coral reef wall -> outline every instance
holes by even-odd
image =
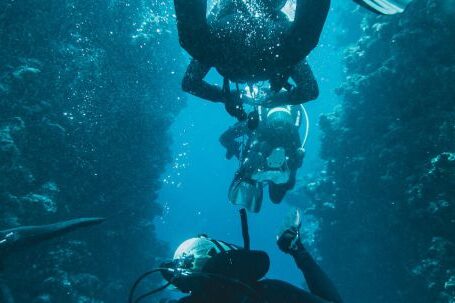
[[[0,5],[0,229],[22,225],[43,224],[81,216],[106,216],[109,220],[102,226],[62,239],[9,258],[5,268],[4,277],[17,302],[125,302],[127,288],[137,274],[156,263],[154,259],[165,254],[165,246],[155,238],[152,220],[161,210],[154,202],[160,184],[159,177],[169,159],[169,139],[167,130],[183,103],[179,95],[180,51],[176,42],[170,1],[100,1],[80,0],[68,1],[4,0]]]
[[[455,303],[455,60],[455,2],[443,0],[415,0],[404,14],[392,17],[364,14],[361,39],[346,53],[346,79],[339,91],[344,100],[334,113],[320,117],[320,126],[323,132],[321,155],[328,163],[318,180],[307,184],[299,193],[310,196],[315,205],[314,214],[321,219],[318,237],[318,248],[326,266],[339,286],[347,302]]]

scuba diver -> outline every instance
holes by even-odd
[[[212,239],[206,236],[201,236],[189,239],[182,243],[177,249],[172,260],[161,265],[159,269],[152,270],[141,276],[134,284],[130,292],[129,303],[138,303],[150,296],[172,285],[182,292],[190,294],[177,301],[167,301],[179,303],[272,303],[341,303],[342,300],[334,285],[305,248],[300,239],[300,227],[292,226],[285,229],[276,240],[281,251],[292,256],[297,266],[302,272],[310,291],[308,292],[284,281],[268,279],[263,279],[268,271],[270,263],[269,257],[264,251],[250,250],[249,245],[249,238],[244,238],[244,249],[229,243]],[[167,283],[160,287],[135,298],[135,293],[141,281],[155,272],[160,272]],[[242,226],[247,226],[242,220]],[[245,211],[242,217],[246,218]],[[248,233],[244,231],[244,235]]]
[[[285,106],[270,108],[258,106],[256,111],[251,112],[247,121],[237,123],[221,135],[220,142],[227,150],[226,156],[229,160],[234,156],[240,160],[240,167],[236,173],[230,187],[228,196],[231,203],[244,207],[253,212],[259,212],[262,206],[263,190],[264,183],[268,185],[271,202],[280,203],[283,199],[285,194],[295,186],[297,170],[302,166],[305,153],[304,147],[308,134],[308,119],[305,109],[301,106]],[[305,137],[302,142],[299,132],[303,120],[306,125]],[[237,138],[247,137],[246,142],[240,143]]]
[[[296,0],[295,18],[292,22],[282,10],[287,0],[220,0],[206,17],[208,0],[174,0],[180,44],[192,58],[182,82],[183,90],[206,100],[224,103],[227,112],[241,121],[247,119],[242,105],[248,97],[230,89],[230,81],[237,83],[255,83],[266,80],[271,84],[268,94],[255,102],[261,105],[272,107],[281,105],[300,104],[317,98],[318,94],[308,94],[305,87],[314,77],[309,66],[306,62],[306,58],[317,45],[326,20],[330,5],[330,0]],[[411,0],[353,0],[361,5],[377,13],[384,14],[400,14]],[[215,68],[224,79],[223,88],[203,81],[211,68]],[[295,83],[295,87],[289,83],[290,77]]]
[[[306,57],[317,44],[330,6],[330,0],[297,0],[296,16],[292,23],[282,10],[287,0],[221,0],[206,18],[207,0],[174,0],[180,41],[183,48],[192,56],[192,60],[186,71],[182,84],[183,90],[213,102],[222,102],[230,114],[241,121],[247,119],[242,105],[248,97],[240,94],[238,90],[231,93],[229,85],[231,81],[238,83],[255,83],[261,81],[269,81],[270,87],[269,94],[262,99],[254,101],[271,107],[286,104],[300,104],[317,98],[319,91],[307,88],[309,84],[314,85],[315,81],[310,67],[306,61]],[[222,89],[203,80],[212,67],[216,68],[220,75],[224,76],[224,83]],[[289,77],[296,83],[295,87],[288,83]],[[317,92],[312,94],[307,92]]]

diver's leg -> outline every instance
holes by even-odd
[[[206,17],[207,9],[207,0],[174,0],[178,31],[180,44],[193,58],[204,61],[207,56],[207,49],[209,37],[209,30]]]
[[[287,183],[283,184],[274,184],[272,181],[269,185],[269,196],[270,198],[273,203],[277,204],[281,203],[285,196],[287,192],[295,186],[296,174],[296,170],[291,170],[289,179]]]
[[[270,183],[269,188],[269,196],[272,202],[277,204],[281,203],[285,196],[287,192],[293,188],[294,188],[296,181],[296,170],[294,169],[295,170],[291,170],[289,180],[287,183],[278,185],[273,183]]]
[[[272,202],[276,204],[277,204],[281,203],[285,196],[287,191],[287,187],[286,184],[282,184],[278,185],[273,183],[270,183],[269,186],[269,196]]]
[[[288,44],[290,53],[289,56],[295,60],[299,61],[305,58],[317,45],[325,23],[330,7],[330,0],[297,0],[297,3],[295,19],[289,33],[287,44]]]

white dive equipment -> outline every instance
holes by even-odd
[[[266,160],[268,168],[277,169],[282,168],[286,161],[286,156],[285,149],[281,147],[277,147],[279,148],[274,149],[270,155],[271,156],[268,156]]]

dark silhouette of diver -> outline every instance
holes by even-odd
[[[223,241],[219,241],[203,236],[190,239],[184,242],[177,248],[172,261],[163,264],[161,268],[146,273],[138,279],[131,290],[129,303],[138,303],[149,296],[173,285],[184,293],[191,294],[177,301],[167,301],[178,303],[281,303],[341,303],[342,299],[331,281],[304,247],[300,239],[299,227],[291,226],[284,231],[278,238],[277,243],[281,250],[293,257],[297,266],[303,274],[309,288],[309,292],[283,281],[262,278],[267,274],[270,263],[268,255],[264,251],[250,250],[248,240],[245,241],[245,247],[241,248]],[[154,272],[161,272],[167,283],[156,289],[134,298],[134,293],[142,280]]]
[[[247,121],[238,122],[221,135],[220,141],[227,151],[226,157],[231,159],[234,155],[240,160],[240,166],[229,189],[229,199],[231,203],[242,206],[253,212],[259,212],[262,204],[263,188],[264,184],[268,185],[270,200],[275,203],[280,203],[287,192],[295,186],[297,170],[302,166],[305,152],[299,130],[301,124],[308,124],[304,108],[300,106],[285,106],[266,108],[260,106],[250,114]],[[248,137],[243,143],[237,140],[243,137]],[[306,141],[307,131],[303,140]]]
[[[287,0],[220,0],[207,18],[207,0],[174,0],[180,44],[191,56],[192,60],[186,71],[182,84],[183,90],[206,100],[224,103],[227,111],[240,120],[246,120],[246,115],[242,105],[248,97],[236,91],[231,92],[229,88],[230,81],[238,83],[255,83],[259,81],[270,81],[270,89],[267,95],[254,102],[266,106],[273,106],[303,103],[318,98],[317,90],[307,88],[310,82],[314,84],[312,72],[305,59],[317,45],[326,20],[330,5],[330,0],[296,0],[295,19],[291,22],[281,10]],[[412,0],[353,0],[357,3],[377,13],[390,15],[401,13]],[[215,68],[225,80],[222,89],[203,80],[211,68]],[[289,83],[289,77],[294,81],[295,87]]]
[[[270,91],[264,99],[259,101],[262,105],[274,106],[286,104],[299,104],[317,98],[318,90],[308,86],[317,84],[305,57],[317,46],[330,6],[330,0],[297,0],[295,19],[291,22],[281,10],[287,1],[280,0],[223,0],[212,10],[207,18],[207,0],[174,0],[180,41],[181,45],[193,58],[185,74],[182,84],[184,90],[204,99],[224,103],[228,112],[240,120],[246,119],[246,115],[242,108],[242,104],[247,97],[226,89],[231,81],[238,83],[255,83],[259,81],[270,81]],[[205,82],[204,78],[213,66],[226,79],[223,88]],[[296,84],[295,88],[288,83],[290,77]]]

